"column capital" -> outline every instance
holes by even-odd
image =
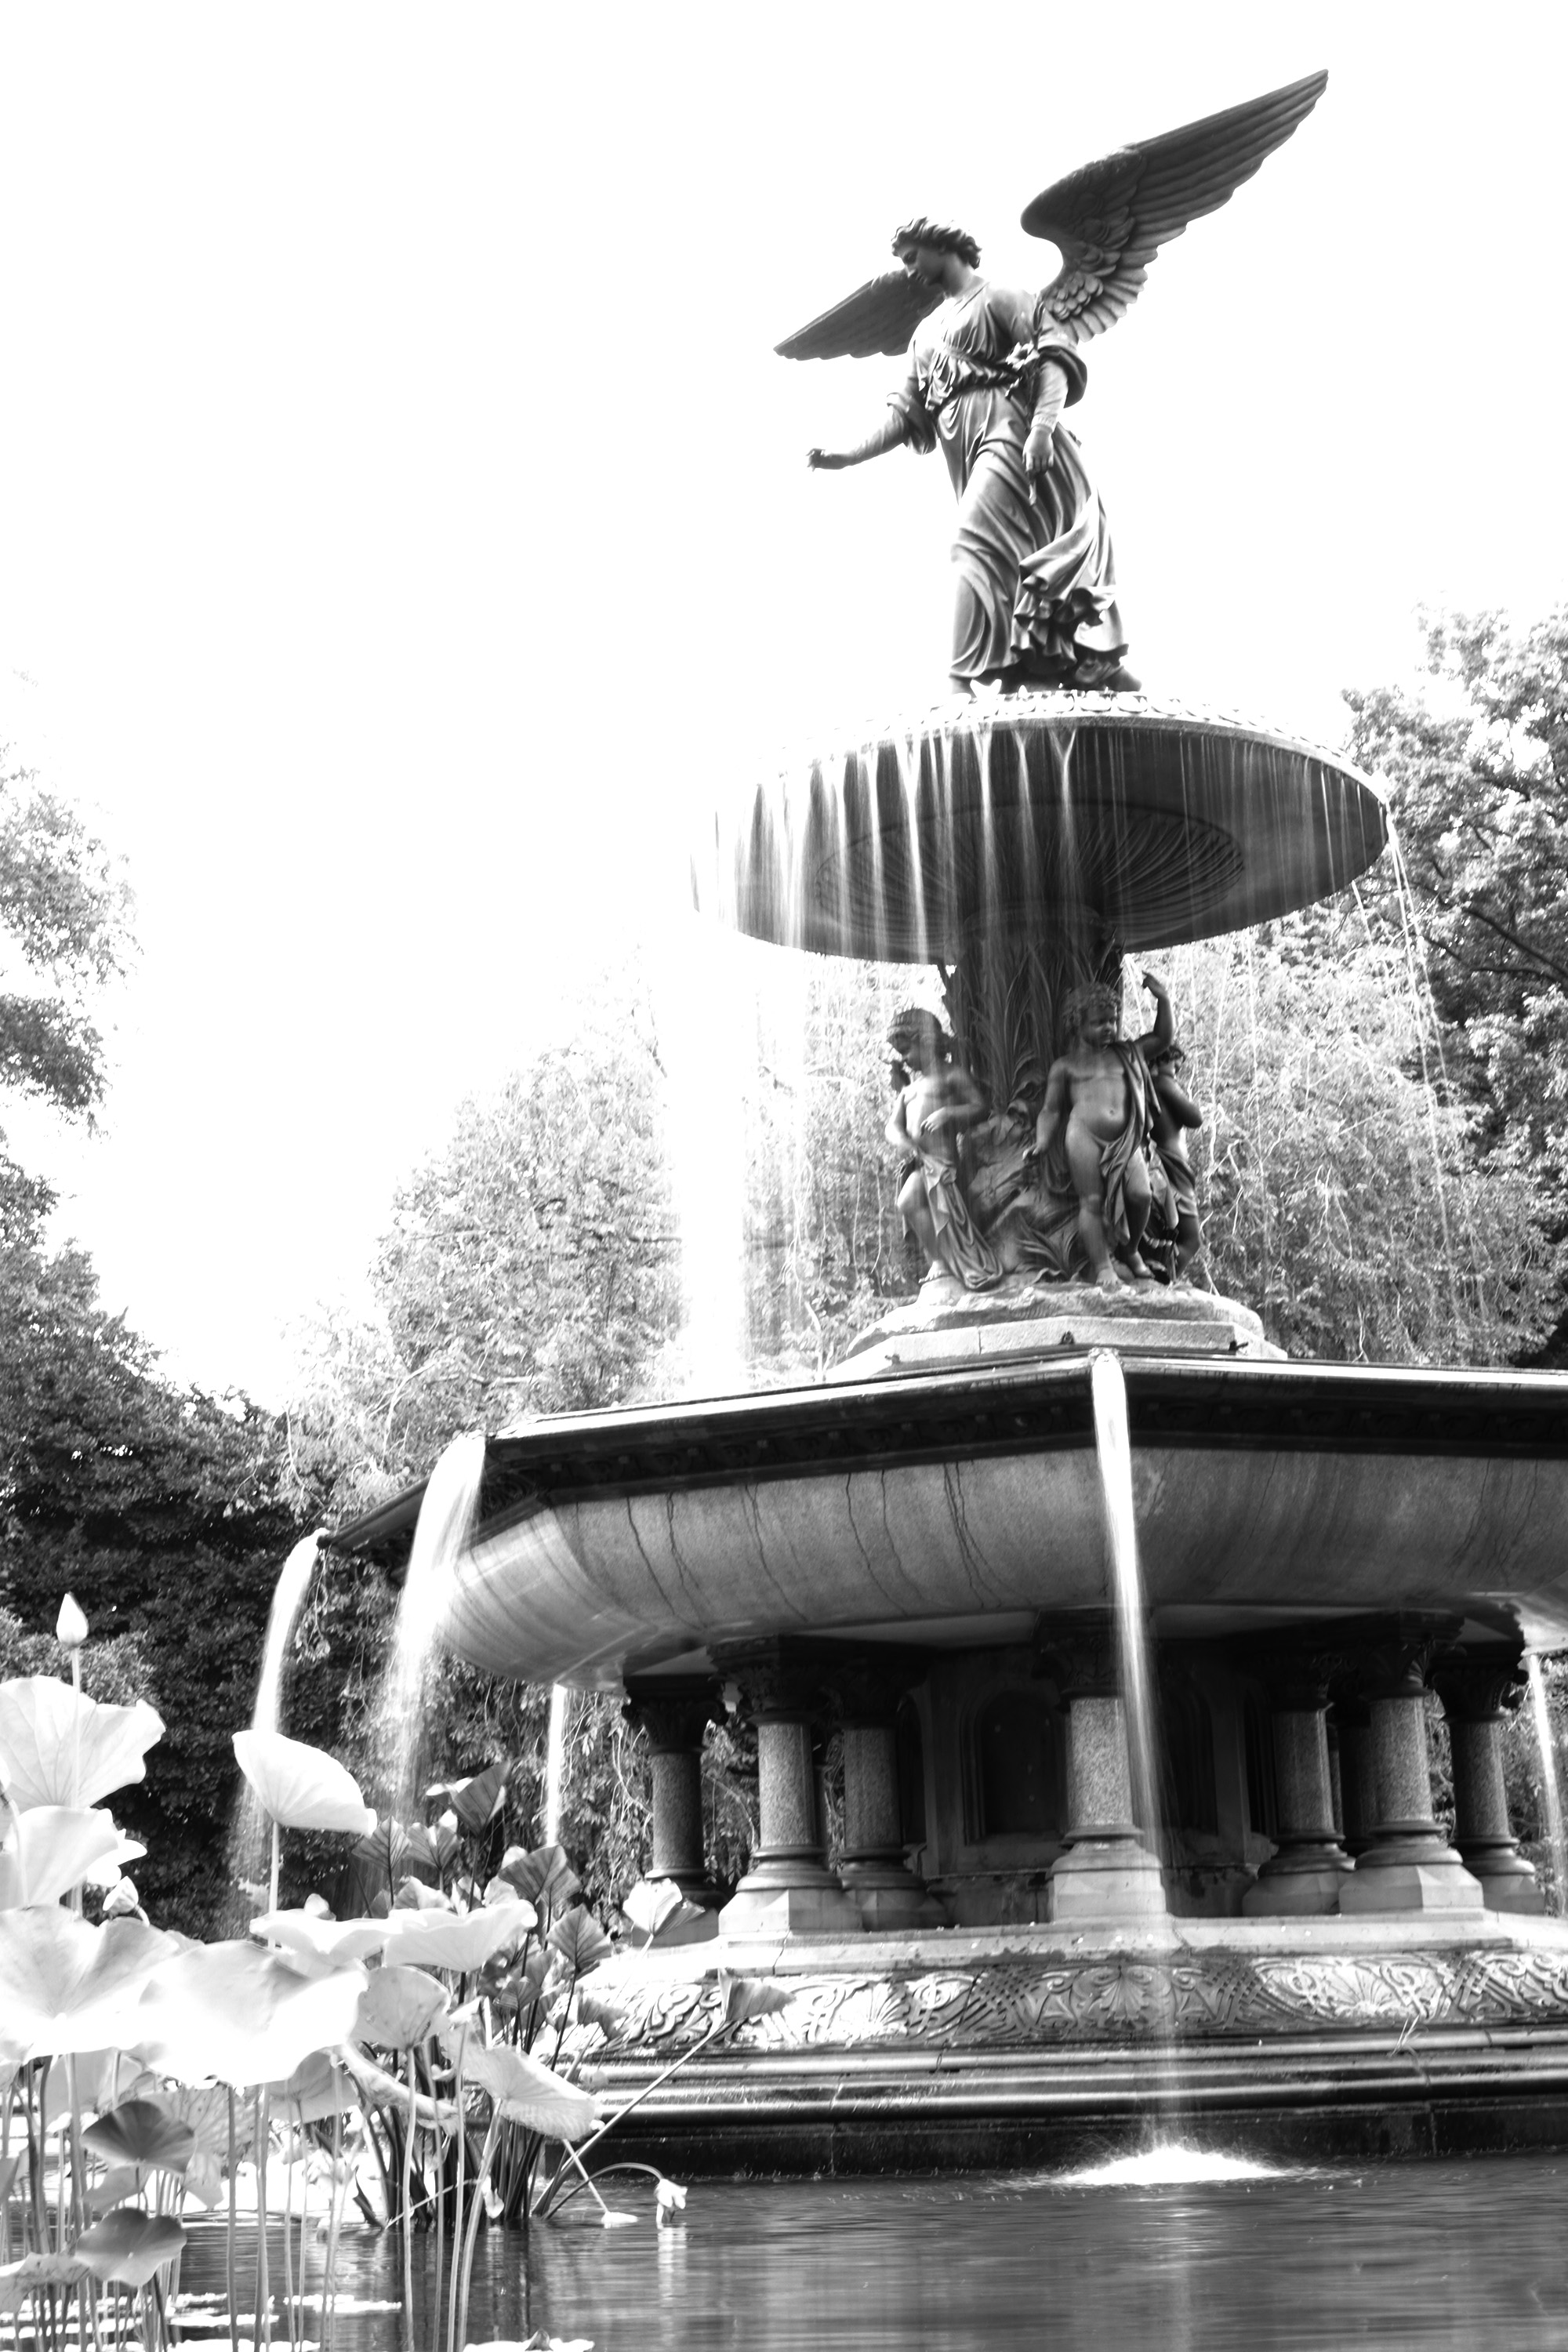
[[[817,1720],[825,1712],[825,1697],[818,1654],[812,1645],[777,1637],[766,1640],[714,1644],[710,1653],[720,1677],[732,1678],[741,1687],[746,1716],[756,1724],[770,1719]]]
[[[1115,1616],[1110,1610],[1089,1610],[1037,1619],[1035,1632],[1033,1672],[1056,1681],[1065,1702],[1082,1697],[1120,1696],[1121,1686],[1120,1647]]]
[[[1261,1640],[1251,1636],[1238,1638],[1234,1652],[1237,1664],[1261,1685],[1274,1711],[1315,1712],[1327,1706],[1332,1690],[1342,1685],[1355,1673],[1360,1654],[1342,1641],[1323,1641],[1305,1633],[1300,1635]]]
[[[927,1677],[930,1659],[923,1654],[879,1644],[861,1650],[847,1648],[841,1653],[824,1650],[819,1658],[820,1685],[835,1722],[844,1727],[874,1727],[892,1725],[904,1693]]]
[[[1446,1717],[1452,1722],[1482,1723],[1498,1721],[1518,1706],[1527,1684],[1521,1652],[1460,1648],[1441,1652],[1431,1669],[1430,1681],[1441,1698]]]
[[[725,1713],[720,1682],[709,1676],[627,1678],[622,1718],[646,1733],[652,1755],[700,1750],[707,1723],[723,1721]]]

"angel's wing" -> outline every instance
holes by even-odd
[[[1287,87],[1080,168],[1037,196],[1021,215],[1024,229],[1058,246],[1064,268],[1041,297],[1041,306],[1082,341],[1113,324],[1135,300],[1155,252],[1194,219],[1222,205],[1310,111],[1326,85],[1327,73],[1321,70]]]
[[[798,360],[902,353],[919,322],[943,300],[942,290],[910,275],[901,266],[875,278],[774,347],[777,354]]]

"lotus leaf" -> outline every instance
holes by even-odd
[[[404,1877],[398,1885],[393,1906],[397,1909],[451,1911],[453,1906],[447,1895],[438,1888],[410,1874]]]
[[[580,1907],[566,1912],[554,1922],[548,1934],[548,1945],[574,1977],[583,1975],[607,1957],[612,1948],[608,1936],[586,1910]]]
[[[50,1676],[31,1676],[0,1683],[0,1782],[17,1812],[42,1807],[86,1808],[118,1789],[145,1778],[144,1752],[162,1737],[164,1726],[153,1708],[142,1700],[128,1707],[103,1704],[75,1692],[69,1685]]]
[[[134,2098],[101,2116],[82,2132],[84,2143],[107,2162],[131,2165],[141,2170],[184,2172],[195,2150],[195,2137],[192,2129],[153,2101]]]
[[[195,2147],[183,2179],[185,2196],[209,2207],[217,2204],[224,2196],[229,2139],[229,2100],[226,2089],[217,2085],[181,2085],[158,2093],[153,2102],[192,2130]],[[249,2146],[253,2136],[253,2110],[248,2101],[237,2102],[234,2118],[236,2152]]]
[[[146,1988],[128,2040],[152,2065],[188,2082],[210,2076],[239,2087],[289,2076],[312,2053],[339,2044],[351,2032],[367,1977],[359,1964],[338,1965],[267,1949],[247,1939],[189,1947],[155,1975]]]
[[[375,1813],[365,1804],[357,1782],[342,1765],[323,1751],[278,1733],[252,1728],[233,1735],[234,1750],[241,1769],[270,1819],[284,1828],[352,1832],[366,1835],[375,1827]]]
[[[468,2053],[465,2062],[465,2078],[489,2095],[502,2116],[544,2136],[571,2143],[587,2137],[600,2118],[600,2100],[508,2044],[499,2044]]]
[[[749,2021],[783,2011],[792,1998],[791,1990],[774,1981],[720,1973],[719,1989],[725,2029],[733,2029]]]
[[[117,1851],[121,1839],[107,1811],[46,1806],[13,1814],[0,1858],[0,1912],[52,1903],[86,1878],[89,1871]]]
[[[597,2026],[606,2037],[613,2039],[620,2031],[625,2020],[626,2011],[614,2001],[596,1995],[585,1988],[579,1988],[577,1995],[578,2014],[583,2022]]]
[[[353,2075],[365,2103],[379,2102],[406,2115],[409,2101],[407,2085],[390,2074],[352,2045],[345,2045],[341,2053],[343,2064]],[[437,2123],[443,2130],[455,2130],[459,2117],[456,2104],[444,2102],[438,2105],[421,2092],[415,2098],[416,2120],[426,2127]]]
[[[116,1842],[114,1847],[89,1867],[84,1875],[84,1884],[105,1892],[111,1891],[121,1883],[124,1864],[145,1857],[147,1850],[144,1844],[128,1836],[110,1820]]]
[[[508,1880],[524,1899],[531,1901],[542,1911],[560,1912],[565,1908],[581,1888],[581,1883],[559,1843],[527,1851],[510,1847],[503,1856],[498,1874]]]
[[[512,1906],[482,1907],[468,1913],[395,1910],[388,1924],[391,1930],[384,1950],[387,1962],[437,1968],[463,1972],[479,1969],[493,1958],[521,1942],[535,1921],[531,1907],[520,1902]]]
[[[525,2010],[538,1998],[553,1957],[542,1948],[536,1948],[521,1967],[506,1969],[491,1986],[491,1997],[506,2007]]]
[[[28,2298],[44,2287],[75,2285],[86,2273],[86,2264],[68,2254],[34,2252],[0,2268],[0,2315],[19,2314]]]
[[[296,2122],[309,2123],[343,2113],[355,2103],[350,2079],[333,2053],[319,2052],[307,2058],[289,2078],[268,2085],[275,2111]]]
[[[505,1803],[510,1772],[510,1764],[499,1760],[475,1775],[452,1782],[437,1784],[426,1791],[427,1799],[447,1797],[461,1828],[475,1836],[491,1823]]]
[[[419,1969],[404,1965],[385,1965],[372,1973],[361,2000],[353,2037],[357,2042],[399,2052],[423,2042],[447,2006],[447,1991],[440,1982]]]
[[[53,1905],[0,1914],[0,2062],[22,2063],[37,2056],[100,2051],[131,2038],[141,1996],[153,1970],[183,1951],[183,1940],[132,1920],[115,1920],[97,1928]]]
[[[187,2241],[183,2226],[171,2217],[150,2214],[135,2207],[121,2206],[78,2237],[74,2250],[78,2259],[100,2279],[141,2287],[179,2254]]]
[[[357,1961],[380,1950],[389,1932],[385,1921],[353,1917],[341,1922],[302,1910],[270,1913],[253,1917],[249,1927],[252,1936],[292,1951],[333,1960]]]
[[[139,2061],[113,2049],[73,2053],[70,2072],[74,2078],[77,2108],[84,2115],[105,2113],[150,2086],[152,2079]],[[69,2125],[72,2113],[71,2087],[65,2064],[51,2067],[45,2084],[42,2107],[43,2127],[47,2134]]]
[[[673,1880],[643,1880],[634,1886],[622,1906],[624,1916],[633,1930],[647,1944],[653,1944],[663,1932],[702,1918],[700,1907],[686,1899]]]

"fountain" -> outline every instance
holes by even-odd
[[[781,347],[792,358],[910,347],[910,377],[878,431],[819,467],[942,439],[961,499],[952,704],[849,739],[721,809],[691,868],[699,908],[785,950],[936,968],[948,1020],[913,1006],[894,1025],[906,1220],[931,1262],[917,1300],[884,1318],[816,1387],[531,1420],[471,1452],[478,1507],[440,1591],[438,1637],[465,1660],[537,1683],[618,1692],[648,1735],[655,1792],[652,1868],[707,1912],[701,1936],[620,1956],[605,1971],[624,2022],[587,2071],[612,2100],[644,2091],[721,2013],[724,1971],[769,1972],[793,1997],[660,2084],[617,2142],[681,2168],[847,2169],[1114,2158],[1174,2102],[1192,2143],[1296,2156],[1504,2147],[1568,2135],[1568,1944],[1509,1827],[1498,1741],[1531,1649],[1568,1643],[1568,1387],[1555,1375],[1285,1361],[1251,1309],[1183,1279],[1198,1239],[1170,1001],[1157,975],[1124,960],[1288,913],[1348,885],[1384,851],[1388,829],[1373,784],[1330,753],[1241,718],[1145,696],[1130,676],[1103,515],[1060,414],[1082,388],[1081,344],[1126,310],[1158,245],[1221,202],[1306,115],[1323,87],[1317,77],[1060,182],[1025,214],[1068,265],[1037,302],[986,288],[966,233],[922,219],[898,231],[900,264]],[[757,1727],[761,1837],[737,1888],[707,1882],[700,1764],[706,1726],[731,1704]],[[395,1562],[416,1524],[417,1491],[335,1537],[352,1553]],[[1454,1840],[1433,1816],[1426,1726],[1436,1692],[1452,1733]],[[828,1852],[818,1766],[841,1733],[844,1834]],[[1148,990],[1151,1026],[1122,1026]]]

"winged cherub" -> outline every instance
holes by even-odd
[[[924,454],[941,442],[960,507],[953,560],[957,574],[951,673],[954,691],[968,695],[983,685],[1130,688],[1110,538],[1102,504],[1062,415],[1085,391],[1082,344],[1120,320],[1136,298],[1155,252],[1198,216],[1219,207],[1310,111],[1328,79],[1324,72],[1079,169],[1038,195],[1022,214],[1024,229],[1053,243],[1063,256],[1061,271],[1039,295],[994,286],[979,274],[980,247],[965,230],[921,216],[903,223],[891,240],[900,267],[875,278],[775,348],[795,359],[908,352],[908,373],[881,425],[850,450],[807,452],[813,469],[841,469],[907,443]]]

